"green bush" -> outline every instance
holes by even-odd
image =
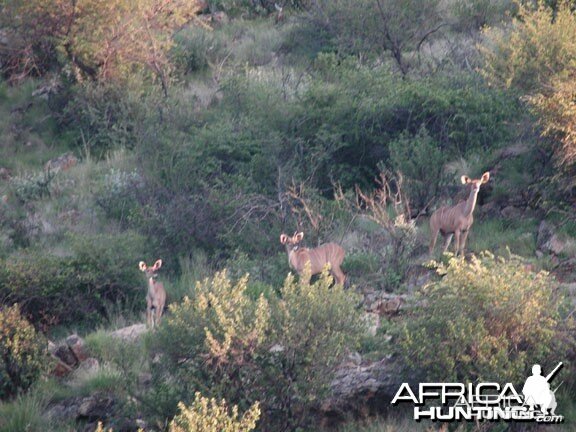
[[[424,125],[414,136],[403,133],[395,140],[390,143],[390,168],[395,172],[400,172],[404,180],[403,184],[413,210],[419,211],[427,207],[438,194],[440,188],[445,180],[444,169],[446,158],[439,146],[430,136]]]
[[[331,278],[325,275],[313,285],[297,284],[291,276],[286,280],[280,294],[268,300],[262,295],[256,299],[250,295],[246,276],[233,284],[224,273],[219,273],[212,279],[197,284],[194,298],[171,306],[170,313],[149,343],[152,351],[163,356],[163,361],[153,367],[154,382],[160,384],[146,397],[150,398],[148,405],[158,407],[158,412],[150,413],[161,417],[172,411],[176,402],[190,403],[190,396],[198,391],[216,398],[223,398],[245,409],[257,401],[261,403],[263,427],[275,429],[282,427],[294,428],[309,420],[310,409],[321,399],[329,385],[333,368],[341,359],[347,349],[353,349],[359,340],[362,329],[356,306],[359,300],[356,295],[338,286],[330,287]],[[303,416],[293,417],[293,412],[300,412]],[[161,386],[169,381],[173,386]]]
[[[70,248],[69,255],[59,256],[31,249],[12,254],[2,261],[0,272],[0,297],[9,304],[19,302],[23,311],[35,322],[48,325],[81,321],[89,323],[99,321],[106,312],[106,304],[113,303],[131,304],[134,299],[144,296],[144,284],[136,264],[145,257],[145,245],[144,238],[133,233],[127,232],[122,234],[85,236],[75,235],[69,236]]]
[[[479,257],[473,257],[470,262],[452,258],[447,265],[439,264],[438,271],[443,275],[442,279],[429,285],[422,290],[419,300],[423,305],[419,312],[404,322],[398,335],[398,345],[402,360],[407,367],[416,377],[433,382],[493,381],[498,382],[520,382],[533,363],[552,364],[564,359],[570,344],[565,338],[573,328],[573,320],[562,317],[563,297],[553,279],[543,272],[535,273],[527,271],[522,263],[514,259],[497,258],[485,252]]]
[[[95,198],[97,203],[104,211],[109,218],[117,220],[124,226],[136,226],[143,219],[141,205],[144,200],[145,192],[144,178],[135,170],[128,172],[111,169],[105,176],[101,190],[97,193]]]
[[[111,83],[95,83],[89,82],[71,87],[57,97],[64,99],[60,104],[60,125],[65,134],[73,136],[74,144],[84,152],[94,157],[100,158],[106,155],[112,150],[122,148],[133,148],[137,142],[138,125],[143,121],[148,110],[147,103],[154,105],[159,102],[155,98],[158,94],[143,82],[138,75],[134,75],[128,83],[119,84]]]
[[[10,307],[0,308],[0,400],[8,399],[29,388],[42,374],[50,363],[47,351],[47,344],[45,340],[26,319],[21,316],[19,306],[15,305]]]

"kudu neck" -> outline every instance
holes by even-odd
[[[472,187],[464,209],[464,213],[466,217],[472,214],[475,208],[477,200],[477,196],[479,191],[479,189],[474,190],[474,187]]]
[[[148,279],[149,290],[153,290],[153,289],[157,282],[155,281],[154,276],[150,276]]]

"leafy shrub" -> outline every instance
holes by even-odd
[[[569,318],[566,322],[562,318],[563,298],[552,279],[545,272],[533,273],[526,270],[520,261],[512,259],[495,258],[487,252],[469,262],[452,258],[447,265],[440,264],[437,270],[443,274],[442,279],[429,285],[422,290],[420,299],[424,305],[418,313],[402,324],[398,344],[402,359],[410,370],[419,378],[441,382],[486,381],[517,382],[523,379],[525,372],[535,362],[546,364],[556,362],[566,354],[567,344],[563,333],[568,334],[573,323]]]
[[[43,338],[26,319],[21,316],[19,305],[14,305],[10,307],[0,308],[0,400],[10,398],[22,391],[26,391],[41,375],[47,368],[49,361],[46,342]]]
[[[403,174],[405,191],[413,208],[417,210],[422,210],[428,206],[433,198],[437,196],[444,179],[444,165],[446,159],[439,146],[430,136],[425,127],[422,127],[414,137],[404,133],[390,143],[390,164],[393,171]]]
[[[75,140],[74,144],[85,152],[94,157],[100,158],[108,154],[111,150],[121,148],[133,148],[137,141],[138,124],[144,120],[147,109],[144,94],[145,90],[147,95],[147,102],[154,104],[157,93],[143,82],[136,73],[129,82],[121,85],[116,83],[87,83],[71,87],[69,91],[59,96],[66,99],[62,103],[60,123],[66,133],[74,136]]]
[[[140,219],[140,206],[144,192],[144,180],[140,174],[135,170],[130,172],[119,171],[112,169],[104,178],[102,189],[96,196],[96,202],[104,211],[108,217],[117,220],[125,226],[128,226],[132,221],[132,225],[137,225]]]
[[[328,386],[333,368],[347,350],[357,344],[362,330],[356,305],[359,300],[356,295],[338,286],[330,288],[331,278],[326,274],[314,285],[298,284],[289,276],[281,290],[281,299],[275,296],[268,300],[262,295],[255,300],[249,293],[247,276],[233,284],[224,273],[217,273],[214,278],[197,284],[195,297],[171,306],[171,311],[150,342],[151,350],[163,356],[163,362],[154,366],[154,381],[159,384],[170,382],[172,388],[157,386],[148,396],[153,401],[146,405],[160,407],[156,415],[165,416],[179,399],[187,404],[191,395],[198,391],[216,398],[222,398],[246,408],[257,401],[261,404],[263,424],[276,430],[281,426],[295,428],[303,421],[309,421],[308,411],[321,399]],[[303,414],[297,418],[289,414],[297,411]]]
[[[10,256],[3,260],[0,272],[0,297],[9,304],[19,302],[23,311],[35,322],[44,324],[67,323],[76,321],[93,322],[99,320],[106,311],[105,304],[112,302],[128,303],[136,297],[143,296],[143,289],[137,288],[143,284],[137,264],[145,255],[144,237],[128,232],[123,234],[86,236],[70,236],[71,250],[68,256],[48,255],[45,251],[27,250]]]
[[[54,175],[47,172],[42,173],[37,173],[24,176],[13,177],[10,182],[10,187],[16,197],[21,203],[25,203],[45,197],[50,196],[50,184],[54,177]]]
[[[231,414],[225,401],[218,402],[214,399],[203,398],[200,393],[196,393],[195,398],[191,406],[187,407],[180,402],[179,407],[180,413],[174,418],[169,427],[170,432],[251,432],[255,427],[260,415],[258,403],[255,404],[239,418],[237,406],[232,407]]]
[[[497,29],[486,29],[487,41],[481,48],[486,62],[482,72],[491,83],[520,92],[524,96],[539,119],[543,135],[549,137],[560,165],[573,171],[576,160],[575,120],[576,116],[573,104],[573,96],[575,91],[574,80],[576,70],[573,60],[576,55],[576,48],[573,42],[576,37],[576,16],[571,1],[548,2],[541,0],[536,2],[518,3],[519,11],[507,33]],[[568,179],[568,187],[572,189],[572,182]]]

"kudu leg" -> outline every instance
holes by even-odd
[[[158,326],[160,323],[163,310],[163,307],[158,307],[156,308],[155,309],[156,317],[155,322],[155,326]]]
[[[461,233],[458,229],[454,234],[455,240],[455,256],[458,256],[460,247]]]
[[[469,230],[467,230],[462,232],[462,235],[460,243],[460,254],[464,256],[464,252],[468,235],[469,234]]]
[[[437,238],[439,234],[439,230],[435,230],[437,231],[432,231],[431,236],[431,242],[429,248],[429,254],[431,255],[433,254],[437,239]]]
[[[147,307],[146,314],[146,320],[148,328],[151,328],[152,324],[152,312],[151,308]]]
[[[334,267],[331,272],[336,281],[336,283],[341,284],[343,287],[345,282],[346,277],[345,275],[339,267]]]
[[[446,253],[449,247],[453,237],[453,234],[447,234],[445,237],[445,243],[443,249],[443,253]]]

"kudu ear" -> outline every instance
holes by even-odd
[[[482,184],[484,184],[488,182],[490,177],[490,173],[488,172],[486,172],[482,175],[481,180]]]
[[[461,178],[461,183],[463,184],[467,184],[471,181],[469,177],[465,175],[462,175]]]
[[[288,236],[285,234],[281,234],[280,237],[280,243],[282,244],[286,244],[287,240],[288,240]]]
[[[153,271],[155,271],[159,269],[162,265],[162,260],[160,259],[156,261],[153,267]]]
[[[147,268],[147,267],[144,261],[140,261],[139,264],[139,268],[141,271],[145,271]]]
[[[300,233],[295,234],[294,239],[295,242],[299,242],[302,241],[303,237],[304,237],[304,233],[302,232],[298,232]]]

